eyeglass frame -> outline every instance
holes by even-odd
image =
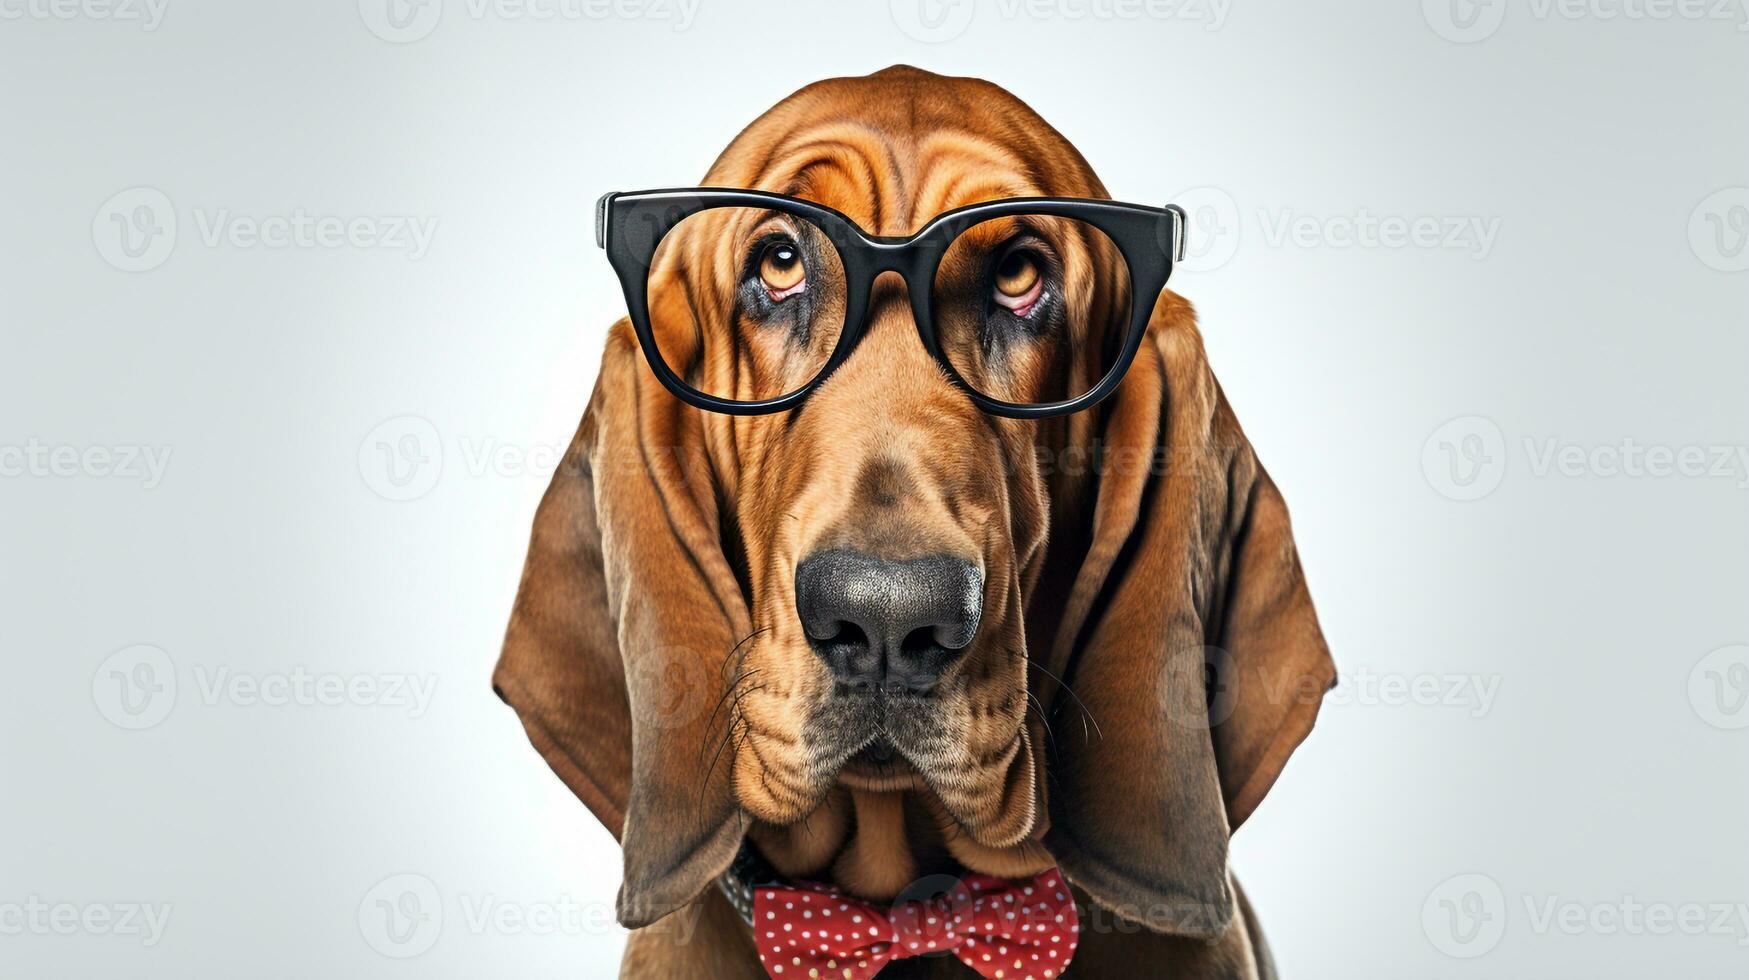
[[[1161,208],[1097,199],[1050,197],[1020,197],[977,203],[941,213],[911,236],[874,236],[836,209],[784,195],[745,189],[698,187],[607,193],[596,202],[595,237],[621,281],[632,326],[652,372],[672,394],[694,407],[723,414],[745,416],[779,413],[797,406],[849,358],[867,333],[869,300],[875,280],[884,272],[895,272],[905,280],[916,328],[925,349],[982,412],[1017,419],[1040,419],[1068,415],[1094,406],[1116,391],[1141,346],[1156,299],[1185,253],[1186,213],[1176,204]],[[758,208],[799,217],[821,231],[836,251],[845,275],[844,322],[832,353],[812,379],[793,391],[772,398],[744,401],[720,398],[688,385],[662,357],[649,317],[648,276],[662,238],[684,220],[702,212],[728,207]],[[1077,220],[1100,230],[1116,246],[1129,268],[1131,321],[1118,355],[1104,377],[1089,390],[1071,399],[1039,404],[1010,402],[986,396],[964,379],[940,347],[933,311],[934,279],[951,244],[969,228],[989,220],[1014,215],[1043,215]]]

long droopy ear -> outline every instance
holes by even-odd
[[[1066,679],[1069,692],[1049,691],[1055,723],[1051,828],[1045,843],[1071,879],[1110,911],[1163,933],[1213,938],[1226,930],[1234,906],[1226,868],[1228,836],[1250,815],[1308,731],[1335,673],[1305,585],[1282,497],[1261,467],[1209,369],[1188,302],[1166,292],[1155,306],[1147,342],[1108,410],[1099,455],[1099,486],[1085,555],[1049,656],[1051,673]]]
[[[727,736],[726,713],[715,710],[727,655],[749,631],[747,606],[720,544],[716,488],[704,454],[698,415],[663,390],[642,363],[627,321],[613,328],[590,406],[536,514],[529,553],[493,685],[518,713],[531,740],[554,770],[621,842],[625,861],[617,915],[626,927],[639,928],[690,902],[731,864],[748,822],[734,801],[726,767],[708,767],[708,750]]]

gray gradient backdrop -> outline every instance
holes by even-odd
[[[624,934],[609,922],[619,857],[611,839],[548,771],[487,685],[538,496],[588,394],[618,288],[589,234],[590,204],[603,190],[692,183],[742,124],[805,81],[905,63],[996,80],[1027,100],[1086,153],[1116,197],[1191,207],[1194,257],[1173,284],[1199,306],[1214,366],[1295,514],[1300,548],[1345,684],[1233,852],[1289,978],[1743,977],[1749,969],[1749,462],[1749,34],[1737,0],[1442,0],[1329,4],[1241,0],[898,0],[861,5],[645,0],[563,6],[470,0],[0,0],[0,976],[591,977],[612,975]]]

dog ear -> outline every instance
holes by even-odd
[[[614,326],[589,408],[536,514],[529,553],[493,683],[500,696],[517,711],[532,742],[563,781],[620,840],[625,862],[617,916],[626,927],[639,928],[690,902],[731,864],[748,822],[734,802],[726,767],[708,767],[708,752],[727,736],[726,716],[713,708],[723,686],[726,657],[749,629],[745,601],[721,548],[714,483],[703,453],[698,416],[662,389],[643,363],[626,320]]]
[[[1070,878],[1113,913],[1165,933],[1213,938],[1226,930],[1234,908],[1226,867],[1228,838],[1257,805],[1313,722],[1334,672],[1299,566],[1284,503],[1248,444],[1207,365],[1189,304],[1168,292],[1156,304],[1145,343],[1106,416],[1089,542],[1050,655],[1052,674],[1068,679],[1068,694],[1048,685],[1055,721],[1051,829],[1045,842]]]

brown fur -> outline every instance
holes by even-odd
[[[1077,888],[1089,927],[1070,976],[1249,977],[1270,974],[1267,951],[1226,866],[1226,840],[1256,806],[1312,723],[1334,672],[1301,576],[1285,510],[1208,369],[1189,304],[1168,291],[1157,302],[1142,351],[1116,396],[1096,410],[1042,423],[987,418],[952,387],[923,350],[899,288],[878,282],[863,346],[793,415],[738,418],[691,410],[658,386],[624,320],[612,330],[594,398],[536,519],[530,554],[495,681],[555,770],[621,840],[626,862],[619,917],[632,928],[623,976],[760,976],[745,929],[710,885],[747,835],[779,870],[884,901],[920,875],[966,869],[1015,878],[1058,863]],[[1016,98],[987,83],[898,69],[808,86],[757,119],[720,156],[703,183],[786,192],[837,208],[875,234],[908,234],[938,212],[991,197],[1108,195],[1079,153]],[[986,571],[983,625],[931,704],[933,729],[959,733],[882,772],[828,766],[818,719],[832,696],[825,668],[800,632],[793,587],[795,564],[813,550],[849,545],[897,558],[944,552],[975,557]],[[696,313],[733,272],[700,237],[667,245],[652,270],[653,319],[692,360],[684,369],[741,391],[762,382],[729,325]],[[1122,286],[1094,247],[1077,259],[1097,281],[1075,345],[1092,348]],[[951,961],[901,961],[882,976],[968,976]],[[676,908],[701,922],[688,943],[659,922]]]

